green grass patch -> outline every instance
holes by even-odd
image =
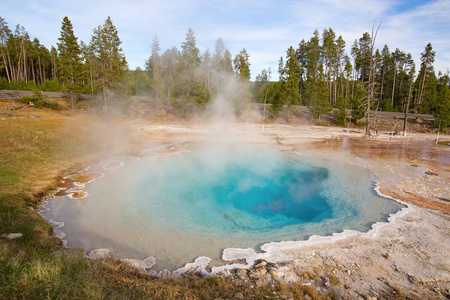
[[[1,169],[0,167],[0,186],[4,186],[17,184],[18,183],[20,179],[18,174],[14,171],[2,167]]]

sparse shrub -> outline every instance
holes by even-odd
[[[318,126],[329,126],[329,123],[326,121],[320,121],[316,123]]]
[[[184,100],[180,99],[174,99],[172,102],[172,106],[174,114],[181,117],[185,119],[189,119],[194,113],[196,111],[197,107],[196,103],[193,101]]]
[[[343,95],[339,95],[337,99],[336,108],[338,108],[337,112],[335,109],[334,113],[337,119],[337,125],[343,126],[345,125],[346,117],[346,111],[345,102],[342,96]]]
[[[24,103],[32,102],[36,108],[48,108],[54,110],[60,110],[61,108],[60,104],[58,102],[52,101],[47,101],[39,91],[32,96],[22,96],[20,100],[23,104]]]
[[[329,280],[331,286],[338,286],[342,285],[342,283],[340,279],[336,276],[332,274],[331,274],[328,276]]]
[[[46,79],[42,85],[41,84],[41,89],[42,91],[55,92],[59,92],[63,89],[58,81],[59,80],[52,80]]]
[[[280,113],[281,117],[287,122],[289,122],[290,121],[292,117],[294,112],[294,108],[291,106],[283,106]]]
[[[357,122],[357,126],[361,127],[365,127],[366,124],[365,121],[361,121],[361,120]]]

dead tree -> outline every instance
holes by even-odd
[[[366,122],[365,133],[365,138],[370,138],[371,134],[370,133],[370,108],[373,97],[374,99],[375,87],[374,71],[373,52],[374,46],[377,34],[379,29],[381,25],[381,21],[377,28],[375,32],[374,33],[375,20],[372,29],[370,48],[370,59],[369,74],[369,78],[367,84],[368,87],[367,92],[367,99],[365,117]]]
[[[413,65],[410,71],[410,85],[408,94],[407,98],[407,102],[405,108],[404,117],[403,132],[403,136],[406,136],[406,130],[407,118],[409,110],[411,95],[412,95],[413,79],[413,75],[415,71],[415,67]]]

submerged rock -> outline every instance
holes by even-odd
[[[431,171],[426,171],[425,174],[428,175],[433,176],[437,176],[439,175]]]
[[[141,272],[148,272],[156,263],[156,261],[154,257],[149,256],[148,258],[142,260],[134,259],[119,259],[119,261],[130,267],[135,269]]]
[[[177,276],[182,276],[183,274],[192,273],[196,274],[200,277],[211,275],[206,269],[208,266],[211,260],[209,257],[201,256],[197,258],[196,258],[194,262],[192,263],[188,263],[183,267],[180,268],[174,271],[174,275]]]
[[[112,253],[109,249],[101,248],[99,249],[95,249],[88,252],[87,257],[93,259],[98,259],[113,258],[113,254]]]

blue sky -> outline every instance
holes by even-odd
[[[309,40],[316,28],[321,32],[326,28],[331,28],[346,41],[348,54],[355,39],[359,39],[364,32],[371,32],[374,21],[382,22],[375,45],[381,50],[386,43],[392,52],[397,48],[413,55],[417,65],[420,63],[420,55],[427,43],[431,43],[436,53],[434,66],[436,71],[446,72],[450,67],[450,0],[371,0],[280,0],[276,1],[262,0],[132,0],[125,1],[112,0],[12,0],[0,0],[0,17],[3,17],[12,30],[18,22],[25,27],[31,38],[37,38],[47,47],[55,46],[60,33],[62,20],[65,15],[72,21],[76,37],[88,44],[93,29],[103,24],[109,15],[118,31],[130,69],[138,67],[144,68],[151,51],[152,40],[157,35],[160,42],[161,52],[174,46],[180,49],[190,26],[194,31],[198,47],[202,53],[208,48],[213,52],[216,39],[221,38],[234,57],[244,46],[250,56],[252,79],[264,69],[272,68],[272,79],[277,79],[278,60],[281,56],[285,56],[287,48],[292,45],[296,48],[302,39]]]

